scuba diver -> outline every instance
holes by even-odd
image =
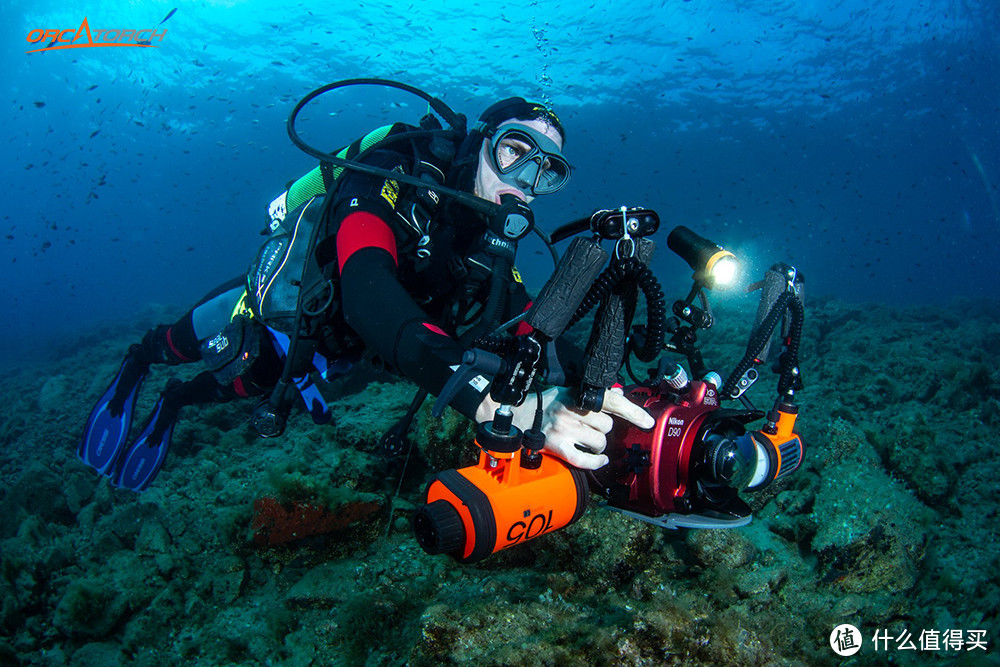
[[[185,406],[260,397],[250,422],[265,438],[282,434],[292,402],[300,398],[318,424],[329,420],[329,412],[309,373],[328,379],[346,372],[363,359],[375,359],[429,393],[438,395],[461,364],[463,353],[480,337],[496,332],[532,305],[513,264],[516,243],[534,223],[527,202],[565,187],[571,168],[561,153],[566,133],[557,115],[545,106],[515,96],[490,106],[467,133],[462,115],[449,132],[429,112],[416,127],[399,123],[376,130],[348,146],[288,187],[269,207],[269,236],[247,274],[216,288],[175,323],[156,326],[128,350],[119,371],[91,413],[78,452],[82,460],[121,488],[146,490],[163,463],[178,416]],[[594,470],[609,462],[604,452],[615,415],[641,428],[652,428],[654,419],[616,390],[607,390],[601,412],[578,410],[566,389],[552,386],[542,394],[544,449],[575,467]],[[136,398],[151,366],[184,364],[202,360],[208,368],[189,381],[170,380],[135,439],[128,440]],[[478,423],[492,418],[495,408],[485,373],[464,384],[450,400],[451,407]],[[560,342],[546,351],[546,367],[573,374],[572,350]],[[536,410],[527,404],[515,410],[514,423],[529,428]],[[295,142],[294,119],[306,96],[289,118],[289,132]]]

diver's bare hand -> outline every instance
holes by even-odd
[[[613,427],[613,416],[621,417],[641,428],[652,428],[656,421],[643,409],[624,398],[621,389],[606,390],[602,412],[587,412],[576,407],[569,391],[564,388],[551,388],[542,394],[543,410],[542,431],[546,438],[544,450],[576,467],[594,470],[608,464],[608,457],[603,453],[607,445],[607,434]],[[515,409],[514,424],[523,430],[531,427],[536,406],[535,400],[530,396],[522,405]]]

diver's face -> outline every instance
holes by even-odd
[[[488,140],[483,142],[480,152],[479,163],[474,183],[474,195],[500,205],[500,195],[511,194],[526,202],[532,202],[534,196],[502,181],[494,168],[489,154],[491,142]],[[507,125],[517,124],[531,128],[545,135],[553,141],[561,151],[563,140],[561,135],[555,127],[539,119],[533,120],[509,120],[502,123],[498,126],[498,133]]]

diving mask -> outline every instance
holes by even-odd
[[[570,167],[554,141],[544,134],[526,125],[512,123],[499,128],[496,134],[489,139],[492,163],[501,181],[534,196],[553,193],[565,186],[570,176]]]

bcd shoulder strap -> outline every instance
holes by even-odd
[[[275,227],[282,222],[287,214],[313,197],[332,192],[345,169],[322,160],[319,165],[295,181],[280,195],[268,205],[268,223],[270,231],[274,231]],[[334,155],[338,158],[352,160],[356,159],[390,135],[412,130],[412,127],[402,123],[397,123],[377,128],[337,151]]]

